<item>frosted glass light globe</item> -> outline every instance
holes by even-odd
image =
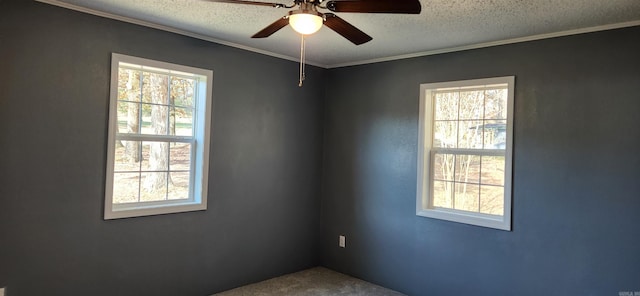
[[[289,23],[294,30],[301,34],[305,35],[309,35],[314,33],[318,31],[322,27],[323,23],[323,18],[319,15],[306,13],[294,13],[289,16]]]

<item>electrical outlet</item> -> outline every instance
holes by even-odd
[[[339,247],[344,248],[346,247],[346,237],[344,235],[340,235],[339,238]],[[1,294],[0,296],[2,296]]]

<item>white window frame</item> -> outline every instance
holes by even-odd
[[[512,157],[513,135],[513,110],[515,77],[511,76],[501,77],[434,83],[420,84],[419,136],[419,145],[418,149],[416,215],[426,217],[510,231],[511,227],[512,195]],[[504,154],[505,158],[504,205],[502,215],[494,215],[446,208],[434,207],[430,195],[433,184],[433,175],[430,171],[430,162],[433,151],[432,147],[433,141],[434,101],[430,91],[438,89],[503,84],[508,84],[507,111],[506,147]],[[468,149],[467,153],[474,154],[474,149]]]
[[[207,210],[210,131],[212,108],[212,96],[213,72],[209,70],[180,65],[120,54],[112,53],[108,136],[104,216],[104,220],[174,213]],[[193,125],[194,137],[174,136],[182,141],[189,141],[192,145],[191,177],[189,194],[189,198],[184,200],[173,200],[119,204],[113,204],[113,192],[115,153],[115,142],[119,136],[115,135],[118,131],[117,118],[118,82],[119,67],[121,63],[129,67],[137,67],[142,70],[171,74],[192,76],[197,79],[195,101],[195,112],[193,112]],[[144,136],[138,136],[137,140],[144,140]],[[153,139],[154,135],[148,135],[148,139]]]

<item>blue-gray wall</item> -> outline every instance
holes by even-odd
[[[43,295],[204,295],[320,264],[413,295],[618,295],[618,291],[640,291],[640,124],[640,27],[594,33],[376,64],[327,70],[310,67],[304,88],[296,87],[297,64],[160,31],[88,15],[30,1],[0,0],[0,277],[0,287],[8,285],[8,296]],[[102,220],[110,62],[111,51],[214,70],[214,112],[211,155],[209,211],[107,221]],[[416,160],[419,83],[516,75],[513,232],[506,232],[415,216]],[[347,249],[337,248],[337,235],[347,234]]]
[[[229,288],[318,265],[319,202],[322,135],[322,105],[325,70],[309,67],[305,87],[297,87],[298,63],[286,61],[169,33],[76,12],[32,1],[3,0],[0,8],[0,287],[8,286],[7,296],[46,295],[207,295]],[[214,73],[213,98],[214,103],[208,211],[106,221],[102,219],[103,213],[111,52],[212,69]]]
[[[640,95],[640,27],[623,29],[382,63],[329,70],[326,100],[321,227],[322,265],[413,295],[618,295],[618,291],[640,291]],[[516,75],[513,200],[513,231],[508,232],[415,216],[418,108],[420,83],[480,78]],[[347,249],[337,248],[339,234],[347,235]]]

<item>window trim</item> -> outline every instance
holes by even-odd
[[[513,130],[514,96],[515,75],[500,77],[433,83],[420,84],[418,153],[417,176],[416,215],[426,217],[509,231],[511,231],[512,201],[512,180]],[[434,207],[429,196],[432,187],[433,177],[430,169],[433,140],[433,115],[434,101],[428,94],[429,90],[499,84],[507,83],[507,120],[505,158],[504,208],[502,216],[451,209]]]
[[[209,70],[131,56],[116,53],[112,53],[111,62],[111,82],[110,89],[107,151],[104,216],[104,220],[175,213],[206,210],[207,206],[208,183],[211,119],[213,104],[212,98],[213,72]],[[202,82],[197,83],[197,94],[193,125],[194,135],[191,149],[195,149],[193,156],[192,172],[193,188],[190,188],[190,197],[186,200],[171,200],[122,204],[113,204],[113,190],[115,155],[115,145],[117,129],[118,74],[118,73],[121,64],[128,68],[132,66],[144,71],[175,75],[182,77],[186,76],[201,78]],[[142,135],[138,138],[162,139],[166,140],[164,136]],[[171,139],[186,138],[177,135]]]

